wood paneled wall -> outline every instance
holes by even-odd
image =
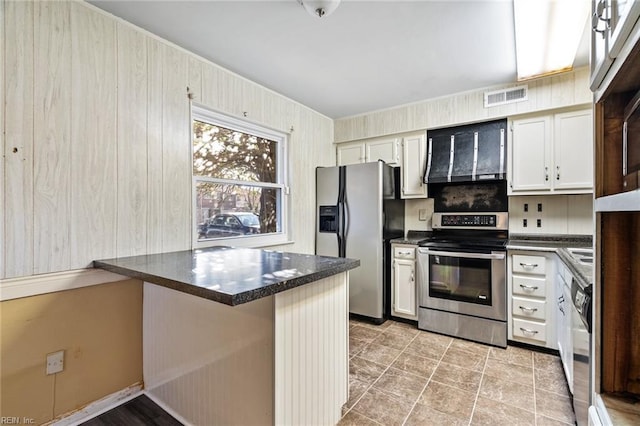
[[[488,108],[484,108],[484,90],[473,91],[411,104],[341,119],[335,120],[335,139],[336,143],[425,129],[493,119],[552,109],[592,103],[592,94],[589,88],[589,68],[581,68],[570,72],[526,82],[528,86],[528,99],[521,102]],[[516,83],[505,87],[516,86]]]
[[[5,136],[2,142],[3,204],[0,231],[0,279],[89,267],[93,259],[187,249],[191,247],[192,204],[190,138],[190,91],[194,101],[211,109],[247,119],[290,134],[289,145],[292,235],[296,243],[286,250],[313,253],[314,244],[313,224],[308,221],[315,209],[315,167],[333,165],[333,120],[155,37],[88,4],[77,1],[38,2],[0,1],[5,79],[2,85]]]

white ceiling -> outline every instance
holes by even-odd
[[[274,90],[332,118],[339,118],[450,94],[512,82],[516,79],[513,7],[511,0],[384,1],[344,0],[332,15],[321,18],[312,17],[296,0],[224,1],[151,1],[89,0],[95,5],[234,72]],[[588,65],[588,33],[587,29],[574,66]]]

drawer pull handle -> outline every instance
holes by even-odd
[[[527,313],[533,313],[537,312],[538,309],[536,308],[527,307],[519,306],[519,308],[523,311]]]
[[[538,290],[539,287],[538,286],[534,286],[524,285],[520,284],[520,286],[523,290],[528,291],[534,291]]]
[[[522,327],[520,327],[520,330],[525,334],[534,335],[538,333],[538,331],[534,330],[527,329]]]
[[[525,263],[521,262],[520,263],[521,267],[526,268],[535,268],[539,266],[538,264]]]

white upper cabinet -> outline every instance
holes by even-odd
[[[400,138],[395,138],[373,139],[373,140],[350,143],[345,143],[337,145],[337,165],[345,165],[383,160],[386,163],[393,166],[401,164],[399,148]]]
[[[392,165],[396,165],[400,164],[399,153],[399,138],[389,138],[391,139],[386,139],[370,141],[365,144],[366,154],[366,162],[374,162],[378,160],[382,160],[386,163]]]
[[[427,198],[427,185],[423,183],[423,178],[426,161],[426,132],[422,132],[404,137],[402,143],[402,158],[403,156],[401,175],[402,198]]]
[[[554,152],[555,164],[553,185],[556,190],[585,190],[589,192],[593,190],[593,131],[592,114],[591,109],[580,111],[556,114],[554,118]]]
[[[345,165],[361,163],[365,162],[365,148],[364,144],[361,143],[357,144],[346,144],[338,145],[337,150],[337,165]]]
[[[551,189],[550,172],[549,168],[551,163],[551,116],[546,116],[532,118],[513,120],[512,127],[511,143],[507,150],[511,153],[510,171],[511,181],[509,187],[510,191],[516,192],[525,191],[547,191]]]
[[[512,120],[511,137],[509,143],[509,195],[589,193],[593,191],[593,153],[592,110],[588,109]]]

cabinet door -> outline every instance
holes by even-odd
[[[512,124],[510,174],[511,178],[510,187],[510,192],[539,191],[551,190],[551,116],[533,118],[514,120]]]
[[[359,144],[354,144],[338,145],[337,150],[337,165],[347,165],[352,164],[363,163],[365,159],[364,143],[357,143]]]
[[[393,138],[391,139],[387,139],[372,141],[366,143],[366,162],[374,162],[382,159],[386,163],[392,165],[399,165],[400,163],[398,147],[399,143],[399,138]]]
[[[402,143],[403,151],[402,172],[401,176],[402,184],[402,198],[427,198],[427,185],[423,184],[423,179],[426,157],[426,137],[425,133],[422,133],[404,138]]]
[[[415,261],[403,259],[394,259],[393,275],[393,295],[394,293],[393,308],[394,314],[398,314],[405,317],[416,317],[416,292],[415,269]]]
[[[593,142],[592,113],[590,109],[586,110],[556,114],[554,121],[554,166],[553,175],[554,189],[561,190],[580,190],[593,191]]]

